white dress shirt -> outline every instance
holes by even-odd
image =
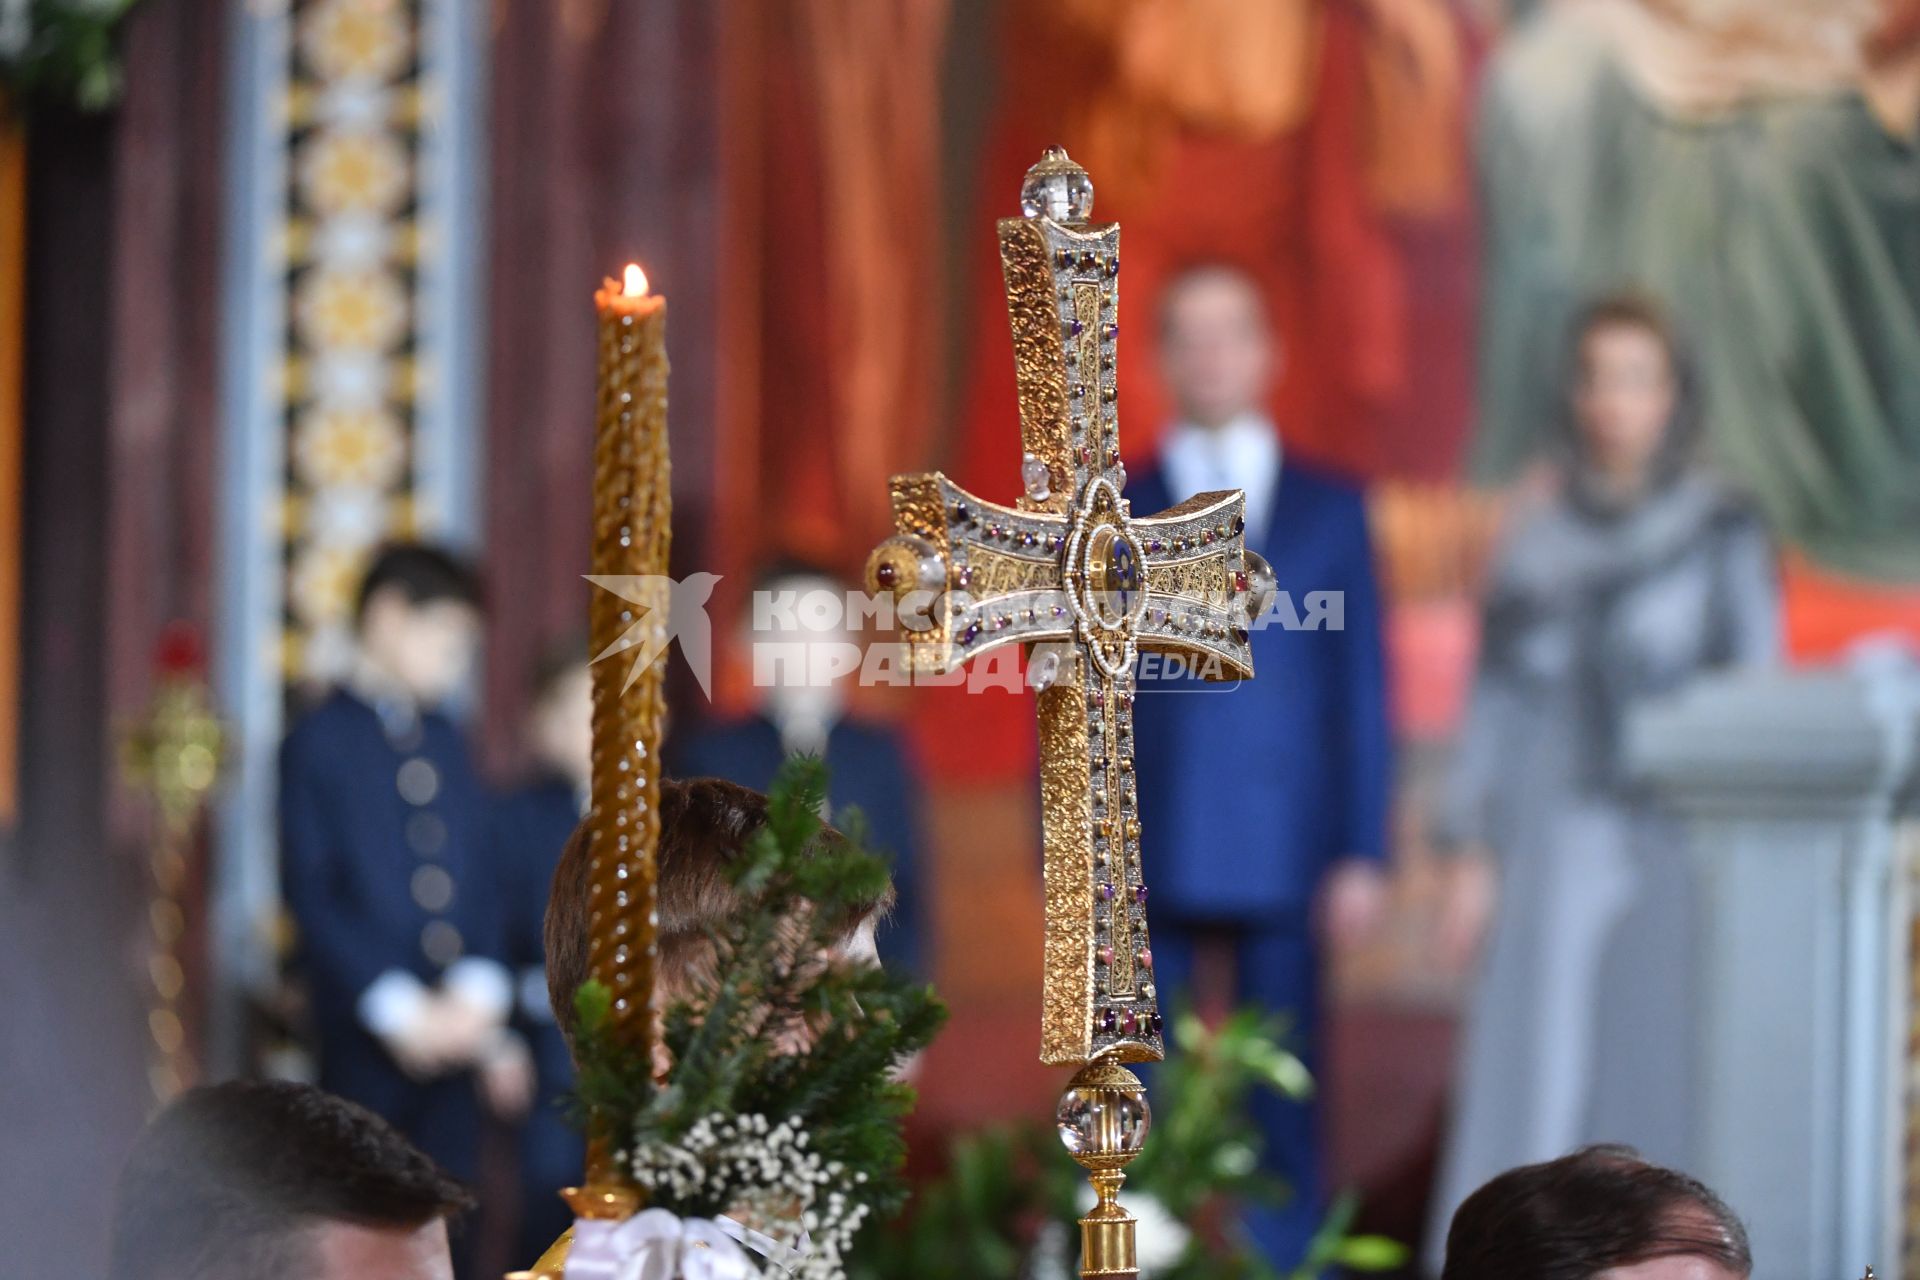
[[[1176,502],[1200,492],[1239,488],[1245,492],[1245,516],[1250,533],[1265,533],[1284,457],[1279,434],[1271,419],[1248,412],[1213,430],[1186,423],[1175,424],[1165,435],[1161,448],[1162,462],[1170,493]]]

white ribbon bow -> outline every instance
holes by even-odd
[[[721,1224],[703,1219],[681,1219],[665,1209],[649,1209],[619,1222],[581,1220],[576,1222],[563,1280],[758,1280],[761,1274]]]

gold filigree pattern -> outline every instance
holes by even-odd
[[[1040,510],[1065,511],[1074,494],[1063,481],[1075,471],[1068,425],[1068,404],[1063,335],[1057,314],[1054,274],[1049,266],[1045,234],[1038,223],[1024,219],[1003,219],[999,224],[1000,249],[1014,345],[1023,448],[1045,463],[1054,479],[1051,497],[1033,504]]]
[[[1093,827],[1089,762],[1088,701],[1077,670],[1068,673],[1038,696],[1039,710],[1045,911],[1044,968],[1046,979],[1042,1011],[1042,1061],[1050,1065],[1071,1065],[1081,1060],[1077,1048],[1092,1041],[1094,1012],[1093,919],[1087,908],[1087,887],[1093,878]]]
[[[972,569],[971,590],[977,600],[986,604],[999,597],[1026,591],[1057,590],[1060,584],[1059,566],[1053,559],[1037,560],[976,548],[971,551],[969,558]]]
[[[1204,605],[1210,605],[1224,610],[1232,598],[1232,584],[1224,564],[1217,558],[1171,562],[1153,565],[1148,570],[1148,590],[1151,595],[1174,597]]]

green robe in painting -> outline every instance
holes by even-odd
[[[1505,45],[1486,77],[1480,143],[1487,259],[1476,472],[1483,480],[1504,480],[1545,445],[1566,387],[1568,322],[1577,305],[1597,292],[1641,286],[1672,305],[1694,350],[1701,376],[1710,455],[1732,480],[1752,491],[1779,534],[1838,571],[1890,580],[1920,581],[1920,148],[1887,133],[1857,94],[1843,93],[1752,103],[1703,123],[1665,116],[1620,70],[1605,42],[1543,10]]]

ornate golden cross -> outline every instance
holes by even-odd
[[[1145,1106],[1120,1063],[1159,1060],[1165,1052],[1146,921],[1147,888],[1140,861],[1132,731],[1136,657],[1141,650],[1182,654],[1203,675],[1230,680],[1252,675],[1247,626],[1271,592],[1272,573],[1244,544],[1243,495],[1237,491],[1202,493],[1159,515],[1135,519],[1123,495],[1115,385],[1119,226],[1089,221],[1093,190],[1087,173],[1056,147],[1028,172],[1021,193],[1022,217],[1000,220],[998,232],[1015,352],[1021,426],[1023,495],[1013,508],[976,498],[938,472],[895,477],[890,484],[897,533],[874,550],[866,567],[869,586],[899,599],[914,670],[941,674],[1011,644],[1030,645],[1029,682],[1038,689],[1044,834],[1045,952],[1041,1059],[1052,1066],[1102,1062],[1100,1079],[1078,1079],[1061,1111],[1063,1134],[1084,1165],[1109,1141],[1136,1149],[1145,1132]],[[1137,1108],[1137,1125],[1113,1108]],[[1081,1146],[1068,1130],[1085,1121]],[[1102,1206],[1120,1212],[1102,1186]]]

